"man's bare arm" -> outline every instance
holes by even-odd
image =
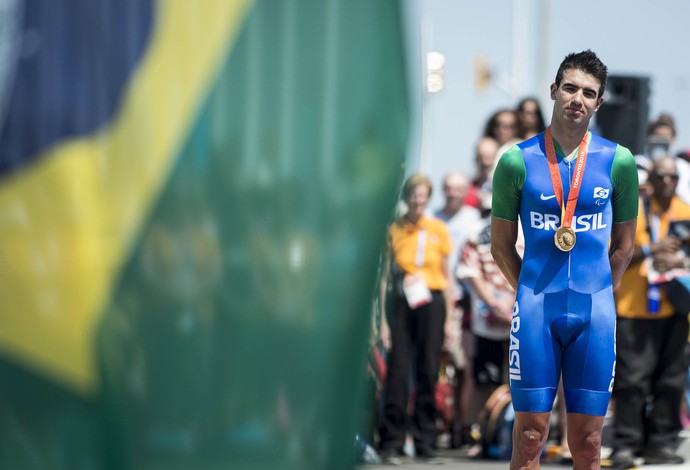
[[[614,223],[612,228],[611,237],[611,242],[609,252],[609,258],[611,269],[612,279],[612,283],[614,290],[620,282],[624,272],[633,257],[637,218],[629,221],[620,223]]]
[[[518,281],[522,263],[522,260],[515,247],[518,234],[518,222],[512,222],[497,218],[492,216],[491,227],[491,253],[496,263],[503,274],[512,287],[517,291]]]

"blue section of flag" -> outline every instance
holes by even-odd
[[[151,35],[154,17],[154,0],[25,0],[14,14],[21,23],[16,38],[17,49],[15,61],[5,57],[6,66],[12,67],[6,87],[5,109],[0,110],[0,174],[18,169],[37,157],[47,148],[62,139],[91,133],[106,124],[114,115],[132,72],[142,57]]]

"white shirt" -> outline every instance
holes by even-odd
[[[459,257],[468,238],[470,229],[480,218],[480,211],[476,208],[471,206],[463,205],[457,213],[450,218],[441,211],[443,210],[437,210],[434,214],[435,217],[446,222],[450,234],[452,245],[452,250],[448,257],[449,272],[454,279]],[[456,279],[453,283],[453,295],[455,300],[459,300],[462,294],[459,283]]]

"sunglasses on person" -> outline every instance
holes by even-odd
[[[656,172],[657,171],[653,172],[653,175],[660,180],[662,180],[667,177],[674,181],[676,181],[679,179],[679,175],[676,173],[670,173]]]

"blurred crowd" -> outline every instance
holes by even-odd
[[[443,207],[428,207],[434,184],[426,175],[414,174],[405,183],[402,193],[402,209],[390,226],[374,322],[373,349],[385,365],[377,370],[379,387],[372,438],[382,460],[393,463],[405,455],[433,460],[439,447],[462,449],[468,457],[487,458],[484,409],[508,384],[509,333],[515,294],[491,258],[491,218],[492,174],[499,157],[513,145],[545,131],[545,121],[538,99],[527,97],[512,108],[499,109],[488,118],[475,147],[473,174],[450,170],[438,184],[444,196]],[[673,285],[689,282],[690,270],[690,151],[677,151],[674,146],[677,130],[672,114],[663,113],[649,123],[646,150],[637,159],[640,201],[634,256],[615,294],[617,311],[617,364],[612,399],[609,407],[611,460],[620,468],[630,468],[644,449],[655,463],[682,463],[674,449],[682,429],[690,427],[688,311],[690,298],[678,299]],[[554,407],[548,447],[556,459],[571,462],[566,436],[564,399],[560,389]],[[429,282],[418,282],[421,271]]]

